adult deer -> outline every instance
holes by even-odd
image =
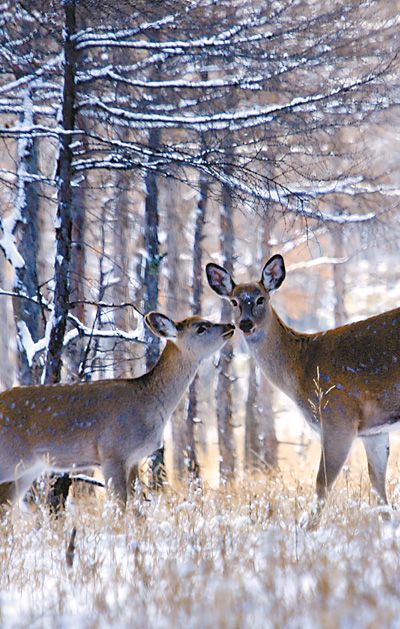
[[[125,505],[127,498],[127,477],[132,466],[159,448],[166,423],[195,375],[201,361],[220,349],[234,333],[233,324],[216,324],[193,316],[177,323],[160,313],[152,312],[145,316],[145,322],[155,334],[168,340],[158,362],[152,370],[139,378],[110,380],[65,385],[61,384],[19,387],[5,391],[0,397],[0,502],[14,499],[24,493],[35,478],[49,468],[55,471],[101,467],[106,483],[110,485],[121,504]]]
[[[345,462],[354,438],[360,436],[366,450],[370,480],[380,502],[387,505],[385,480],[389,449],[388,432],[400,427],[400,308],[360,321],[323,332],[311,334],[300,333],[286,326],[271,306],[270,293],[282,284],[286,273],[282,255],[275,255],[265,264],[259,282],[236,284],[224,268],[215,264],[208,264],[206,269],[209,285],[219,295],[231,301],[235,322],[244,335],[249,349],[267,378],[290,397],[298,405],[310,426],[320,434],[322,450],[316,484],[317,504],[309,524],[316,524],[325,498]]]

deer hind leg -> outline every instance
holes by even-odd
[[[127,499],[127,475],[125,466],[123,462],[116,459],[110,458],[103,461],[102,466],[101,466],[107,488],[109,486],[122,508],[125,507]]]
[[[386,505],[388,504],[385,485],[387,465],[389,454],[389,435],[386,433],[382,433],[377,435],[361,437],[366,452],[368,464],[368,470],[371,484],[377,495],[379,503]]]

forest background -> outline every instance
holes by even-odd
[[[276,252],[284,254],[289,275],[273,302],[286,323],[305,331],[324,329],[399,305],[400,287],[398,265],[399,210],[399,2],[286,0],[282,2],[188,0],[159,2],[71,0],[19,2],[1,1],[0,20],[0,249],[0,388],[21,384],[139,376],[156,361],[160,348],[157,340],[142,326],[142,313],[156,308],[179,320],[193,313],[230,320],[230,306],[221,304],[205,283],[204,265],[211,260],[223,264],[240,280],[259,278],[264,259]],[[238,336],[233,346],[227,346],[216,360],[205,364],[173,418],[165,455],[170,483],[194,472],[212,484],[264,471],[306,451],[311,437],[291,406],[263,379]]]

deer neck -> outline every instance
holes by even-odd
[[[246,338],[249,350],[267,378],[276,386],[293,399],[296,400],[300,387],[300,372],[298,368],[301,364],[306,336],[301,335],[284,324],[271,306],[269,306],[269,315],[266,325],[251,336]]]
[[[199,365],[199,360],[191,356],[185,355],[172,341],[168,341],[157,363],[152,370],[143,376],[148,391],[152,393],[162,407],[166,420],[176,408],[187,388],[193,380]]]

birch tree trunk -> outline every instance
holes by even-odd
[[[37,141],[32,137],[24,136],[18,140],[17,157],[18,161],[17,170],[17,197],[16,201],[18,220],[15,225],[14,234],[18,250],[24,261],[23,265],[15,268],[14,283],[14,292],[36,298],[38,294],[37,261],[37,252],[39,248],[38,228],[39,216],[39,185],[37,181],[32,180],[31,175],[38,175]],[[14,297],[12,301],[14,317],[17,334],[17,360],[18,380],[20,384],[25,385],[31,384],[37,381],[27,357],[23,340],[23,335],[26,328],[35,343],[41,334],[40,317],[40,306],[26,299]],[[21,114],[21,124],[27,126],[34,121],[33,108],[30,87],[27,88],[23,114]]]

